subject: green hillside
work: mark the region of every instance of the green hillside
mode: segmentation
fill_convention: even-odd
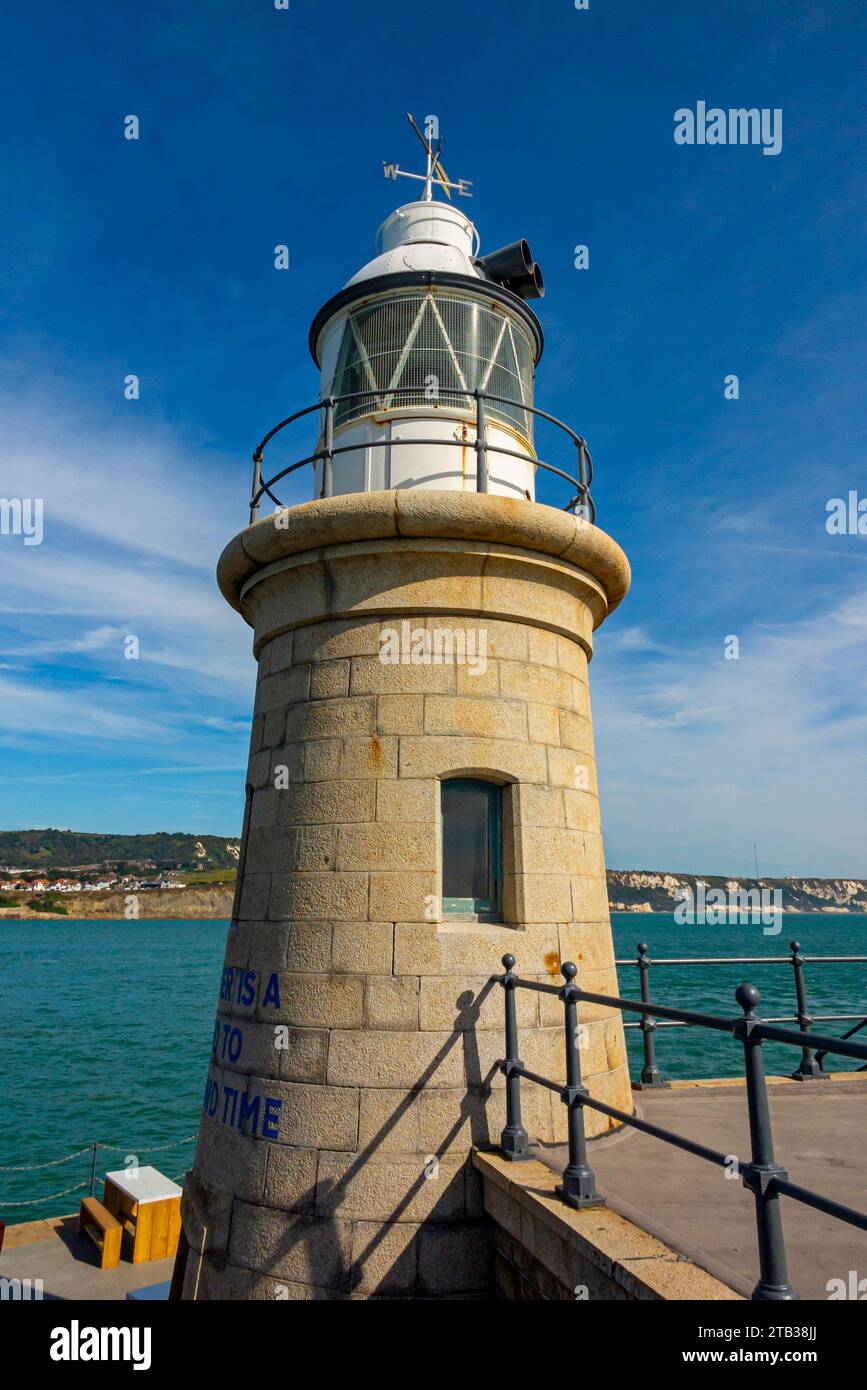
[[[41,870],[58,870],[90,864],[101,865],[111,862],[134,865],[143,861],[153,862],[158,870],[206,871],[237,866],[238,841],[225,837],[166,832],[128,835],[82,833],[50,828],[0,832],[0,866]]]

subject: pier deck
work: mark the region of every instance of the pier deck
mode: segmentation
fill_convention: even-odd
[[[636,1130],[623,1130],[590,1143],[588,1156],[600,1188],[613,1209],[676,1249],[748,1297],[758,1276],[753,1198],[737,1179],[726,1178],[721,1169]],[[770,1077],[768,1091],[777,1162],[788,1169],[790,1179],[857,1210],[867,1210],[867,1073],[838,1073],[830,1080],[799,1082]],[[633,1092],[638,1116],[746,1161],[750,1157],[746,1092],[741,1083],[725,1082],[674,1083],[669,1090]],[[828,1280],[867,1277],[867,1233],[783,1197],[781,1203],[791,1283],[802,1299],[828,1299]],[[560,1172],[567,1160],[565,1147],[539,1146],[533,1152],[549,1166]]]
[[[77,1232],[77,1215],[8,1227],[0,1257],[0,1277],[10,1280],[17,1279],[41,1280],[43,1300],[95,1300],[124,1301],[128,1292],[171,1279],[174,1257],[134,1265],[124,1257],[116,1268],[100,1270],[98,1252],[91,1239]]]
[[[590,1143],[589,1158],[610,1207],[677,1250],[748,1298],[756,1279],[758,1266],[752,1199],[738,1180],[727,1179],[719,1168],[636,1131],[625,1130]],[[777,1158],[793,1180],[858,1210],[867,1209],[867,1074],[844,1073],[826,1081],[802,1083],[769,1077],[769,1098]],[[94,1244],[77,1233],[75,1216],[9,1227],[0,1260],[0,1278],[42,1279],[44,1299],[124,1300],[127,1292],[171,1278],[172,1258],[135,1265],[124,1259],[116,1269],[100,1271]],[[745,1160],[750,1154],[744,1085],[729,1081],[673,1084],[670,1090],[634,1092],[638,1113],[646,1119]],[[791,1283],[802,1298],[827,1300],[829,1280],[867,1279],[867,1233],[783,1198],[782,1208]],[[536,1146],[535,1154],[559,1173],[567,1160],[564,1146]]]

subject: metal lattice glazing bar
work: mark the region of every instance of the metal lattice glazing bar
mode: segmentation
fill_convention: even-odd
[[[430,405],[432,382],[440,400],[460,404],[470,412],[475,389],[491,390],[497,401],[491,413],[518,430],[531,444],[534,343],[521,324],[470,295],[425,289],[383,297],[352,310],[344,326],[330,393],[340,400],[336,422],[339,426],[364,417],[369,411],[359,399],[352,399],[362,380],[379,395],[378,409],[392,409],[396,391],[402,393],[404,405]]]

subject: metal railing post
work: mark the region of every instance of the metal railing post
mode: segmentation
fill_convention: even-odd
[[[589,487],[587,478],[586,449],[586,442],[580,438],[577,443],[578,467],[578,479],[579,513],[583,520],[591,522],[591,515],[588,495]]]
[[[562,1187],[557,1190],[567,1204],[576,1209],[605,1206],[605,1200],[597,1191],[594,1171],[587,1162],[586,1142],[582,1101],[589,1093],[582,1083],[580,1056],[581,1037],[577,1020],[577,993],[572,983],[577,973],[577,966],[571,962],[565,962],[560,969],[566,983],[559,993],[564,1005],[564,1015],[567,1083],[561,1092],[561,1099],[567,1106],[568,1144],[569,1159],[563,1173]]]
[[[486,439],[486,413],[484,401],[484,393],[477,388],[474,393],[476,400],[476,438],[475,449],[477,460],[477,491],[481,493],[488,493],[488,486],[487,448]]]
[[[253,463],[254,467],[253,476],[253,483],[250,507],[250,522],[251,526],[258,518],[259,514],[259,500],[258,495],[261,484],[261,472],[262,456],[258,449],[253,455]]]
[[[284,505],[272,490],[277,483],[303,466],[323,464],[319,497],[333,496],[332,468],[335,457],[354,453],[363,448],[390,450],[399,446],[444,446],[466,448],[466,428],[452,437],[408,438],[387,437],[333,446],[335,408],[347,406],[346,418],[362,421],[383,411],[388,417],[396,404],[418,405],[418,386],[374,388],[340,394],[321,400],[283,419],[262,438],[253,455],[254,475],[250,511],[251,523],[259,517],[259,491],[270,497],[278,509]],[[476,491],[486,494],[490,491],[489,455],[493,446],[497,457],[508,456],[551,474],[570,486],[569,500],[562,509],[595,523],[596,512],[591,493],[593,478],[593,461],[585,440],[554,416],[517,398],[499,396],[479,387],[473,389],[447,389],[443,394],[444,402],[466,402],[475,398],[476,439],[473,445],[477,467]],[[567,435],[577,451],[577,477],[532,453],[533,429],[528,429],[523,449],[509,448],[502,440],[492,446],[487,441],[487,415],[490,402],[492,417],[507,422],[515,418],[513,408],[535,421],[544,420]],[[263,482],[264,449],[279,432],[315,411],[320,412],[320,431],[315,452],[281,469]]]
[[[334,399],[330,396],[325,403],[324,442],[324,450],[322,484],[321,497],[325,498],[333,496],[333,461],[334,457],[333,448]]]
[[[775,1162],[761,1039],[752,1036],[753,1025],[757,1022],[754,1011],[760,1001],[759,991],[750,984],[742,983],[737,988],[735,996],[745,1015],[733,1022],[733,1034],[743,1042],[751,1144],[751,1162],[739,1165],[743,1184],[754,1194],[760,1273],[760,1278],[751,1295],[753,1300],[787,1301],[799,1298],[789,1283],[781,1214],[775,1180],[788,1180],[788,1173]]]
[[[91,1145],[92,1149],[92,1161],[90,1183],[90,1197],[94,1197],[95,1193],[96,1179],[97,1153],[97,1143],[95,1142]]]
[[[657,1026],[656,1020],[651,1015],[641,1015],[639,1026],[643,1036],[644,1064],[641,1070],[639,1085],[640,1089],[659,1088],[669,1088],[669,1083],[665,1081],[656,1061],[655,1050],[655,1033]],[[643,1003],[650,1003],[649,974],[652,962],[647,954],[647,944],[638,942],[638,956],[637,960],[640,979],[640,998]]]
[[[810,1033],[813,1020],[808,1012],[803,972],[804,960],[800,953],[800,944],[793,940],[790,944],[796,991],[798,1026],[805,1033]],[[799,1080],[814,1079],[828,1079],[815,1050],[805,1045],[802,1049],[801,1061],[795,1071],[791,1074],[791,1078]]]
[[[500,1145],[504,1157],[513,1161],[530,1159],[528,1134],[522,1123],[520,1085],[521,1077],[513,1068],[521,1066],[518,1050],[518,1036],[515,995],[514,956],[507,954],[501,958],[505,973],[500,981],[505,997],[505,1047],[506,1057],[500,1067],[506,1078],[506,1124],[501,1133]]]

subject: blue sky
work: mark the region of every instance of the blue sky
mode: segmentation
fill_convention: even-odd
[[[244,523],[250,448],[273,422],[316,397],[317,379],[305,342],[313,313],[372,253],[374,231],[398,200],[380,160],[415,166],[417,148],[403,112],[439,115],[448,172],[475,180],[471,213],[487,250],[526,235],[546,275],[547,296],[537,307],[547,338],[536,401],[587,435],[595,455],[598,522],[624,545],[635,569],[633,593],[600,635],[591,673],[609,865],[749,873],[756,839],[763,873],[864,877],[867,767],[867,536],[829,536],[825,503],[854,489],[865,497],[865,11],[861,4],[732,0],[727,6],[596,1],[583,13],[568,0],[467,5],[291,1],[287,12],[264,0],[72,6],[52,0],[3,20],[8,77],[0,91],[8,193],[3,240],[0,495],[44,498],[44,543],[0,535],[0,825],[238,834],[253,676],[248,630],[218,595],[212,572],[221,547]],[[783,109],[783,151],[674,144],[674,110],[707,105]],[[291,270],[273,269],[275,244],[290,246]],[[140,117],[140,140],[123,139],[125,115]],[[576,244],[590,246],[590,270],[573,268]],[[140,377],[140,400],[124,400],[124,377]],[[724,377],[739,376],[740,400],[724,400]],[[138,635],[141,659],[125,661],[123,640]],[[739,637],[740,660],[723,659],[726,636]]]

